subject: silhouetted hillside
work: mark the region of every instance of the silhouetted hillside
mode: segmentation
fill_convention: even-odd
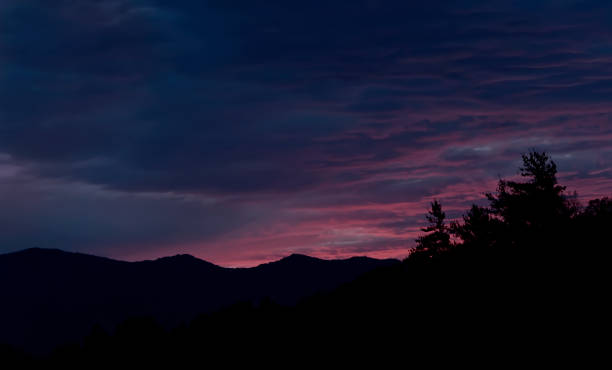
[[[13,289],[11,300],[25,311],[3,313],[3,321],[15,316],[22,325],[32,316],[60,331],[69,320],[60,315],[111,312],[110,308],[130,308],[129,315],[146,314],[123,322],[113,331],[96,326],[82,344],[58,348],[51,356],[32,360],[63,365],[94,364],[101,367],[117,364],[184,366],[196,363],[252,366],[257,365],[291,367],[296,364],[388,367],[387,358],[413,365],[418,360],[447,362],[484,365],[547,366],[562,360],[565,366],[585,367],[602,352],[606,340],[600,340],[607,322],[608,252],[612,222],[612,199],[606,198],[592,200],[583,207],[556,182],[556,166],[545,153],[533,152],[523,156],[523,182],[500,180],[496,192],[488,194],[489,206],[472,206],[461,219],[447,224],[442,204],[434,199],[415,249],[402,263],[357,258],[341,261],[324,261],[297,255],[251,269],[226,270],[186,256],[132,264],[109,260],[54,251],[30,250],[0,257],[3,279],[18,277],[22,289]],[[215,311],[196,298],[210,295],[237,303]],[[168,325],[179,311],[184,314],[187,306],[190,313],[209,310],[184,325]],[[0,348],[15,360],[27,361],[22,353]],[[219,277],[230,290],[215,290]],[[294,305],[299,296],[320,291]],[[323,291],[319,288],[333,285],[338,289]],[[96,304],[108,309],[95,312]],[[77,306],[61,306],[66,301]]]
[[[199,314],[216,310],[234,303],[252,301],[256,303],[265,298],[284,305],[292,305],[301,299],[320,291],[333,289],[370,270],[399,262],[392,260],[378,260],[367,258],[355,258],[331,261],[297,255],[293,255],[278,261],[251,268],[223,268],[188,255],[180,255],[148,261],[130,263],[94,256],[57,250],[35,248],[0,256],[0,288],[4,301],[0,308],[0,341],[36,351],[49,350],[66,341],[82,339],[96,323],[109,330],[129,317],[153,317],[165,327],[173,327],[190,320]]]

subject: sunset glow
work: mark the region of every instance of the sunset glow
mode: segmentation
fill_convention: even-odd
[[[521,154],[533,148],[548,152],[559,167],[559,182],[585,200],[612,194],[612,3],[608,1],[432,1],[428,2],[392,1],[188,1],[136,0],[59,2],[6,0],[0,8],[0,253],[33,247],[58,248],[129,260],[151,259],[184,252],[224,266],[254,266],[295,252],[330,259],[357,255],[403,258],[413,246],[431,199],[439,199],[451,219],[459,217],[473,203],[482,204],[485,192],[494,190],[499,178],[516,176]]]

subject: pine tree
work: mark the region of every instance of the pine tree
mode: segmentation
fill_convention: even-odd
[[[464,245],[472,247],[487,247],[492,245],[495,241],[500,225],[499,221],[490,216],[490,211],[488,208],[472,205],[471,209],[462,217],[462,222],[455,221],[451,223],[450,232],[462,241]]]
[[[429,225],[421,229],[424,232],[429,233],[416,239],[416,244],[415,253],[421,255],[425,255],[429,257],[433,257],[451,248],[451,246],[449,230],[445,223],[446,216],[439,201],[435,200],[431,203],[431,209],[426,216]]]
[[[520,175],[529,179],[525,182],[499,180],[497,194],[488,193],[487,197],[491,203],[491,212],[513,228],[516,232],[537,231],[542,231],[559,222],[560,219],[568,217],[571,213],[567,198],[564,194],[565,186],[558,185],[556,176],[557,170],[556,164],[546,154],[533,151],[528,154],[522,155],[523,165],[520,169]]]

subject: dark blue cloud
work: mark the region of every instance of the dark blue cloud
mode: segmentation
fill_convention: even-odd
[[[252,201],[277,196],[289,204],[345,205],[362,201],[374,204],[423,200],[465,180],[466,173],[482,181],[510,171],[518,154],[533,146],[551,150],[569,168],[606,178],[611,161],[600,155],[609,151],[612,80],[612,5],[607,1],[332,1],[186,1],[146,0],[80,1],[6,0],[0,6],[0,153],[34,179],[88,185],[132,195],[173,193]],[[399,225],[407,218],[403,217],[378,224]],[[176,227],[169,234],[191,234]]]

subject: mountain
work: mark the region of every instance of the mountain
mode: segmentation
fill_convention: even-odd
[[[179,255],[141,262],[127,262],[89,255],[58,250],[33,248],[0,256],[0,290],[3,302],[0,306],[0,343],[6,343],[35,352],[44,352],[66,342],[79,340],[89,333],[94,325],[98,324],[110,331],[126,318],[148,316],[169,327],[188,322],[199,314],[213,311],[238,302],[249,301],[257,302],[267,298],[284,305],[291,305],[318,292],[331,290],[367,272],[379,267],[397,264],[397,260],[378,260],[359,256],[343,260],[324,260],[297,254],[252,268],[224,268],[188,255]]]

